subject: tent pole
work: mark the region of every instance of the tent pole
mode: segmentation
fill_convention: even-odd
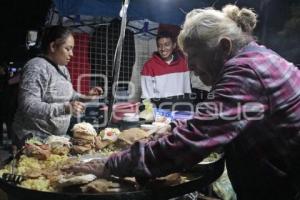
[[[113,105],[115,104],[118,87],[119,77],[120,69],[121,65],[122,51],[125,35],[126,26],[127,22],[127,11],[129,4],[129,0],[125,0],[120,12],[121,18],[122,16],[121,25],[120,34],[116,48],[114,56],[113,65],[113,76],[112,93],[111,100],[110,98],[108,109],[108,121],[107,126],[111,123],[113,112]]]

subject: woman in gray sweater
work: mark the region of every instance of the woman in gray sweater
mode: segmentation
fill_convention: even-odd
[[[43,55],[29,60],[24,67],[19,89],[19,93],[18,106],[13,125],[14,139],[14,143],[18,146],[22,145],[24,139],[30,135],[45,138],[50,135],[62,135],[66,134],[70,121],[71,115],[78,115],[84,111],[84,104],[81,102],[92,100],[91,96],[101,95],[102,89],[99,87],[92,88],[88,96],[84,96],[74,91],[70,78],[70,75],[66,66],[73,56],[74,40],[72,33],[68,28],[60,26],[53,26],[46,29],[42,41],[42,47]]]

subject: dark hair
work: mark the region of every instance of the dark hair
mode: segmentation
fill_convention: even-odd
[[[158,40],[162,38],[170,38],[174,44],[176,41],[174,36],[171,32],[167,31],[162,31],[158,33],[156,39],[157,44],[158,42]]]
[[[64,43],[67,37],[70,37],[68,36],[72,35],[72,31],[67,27],[66,27],[58,25],[54,26],[46,27],[44,30],[41,41],[41,50],[43,53],[47,53],[48,51],[49,46],[51,42],[55,42],[60,45]]]

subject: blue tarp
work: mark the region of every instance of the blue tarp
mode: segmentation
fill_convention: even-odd
[[[167,24],[172,24],[179,25],[183,23],[185,17],[185,13],[188,12],[194,8],[198,8],[202,7],[211,6],[214,1],[210,0],[130,0],[128,11],[128,20],[140,20],[147,19],[155,22]],[[61,16],[78,15],[102,16],[107,17],[118,17],[122,4],[122,0],[53,0]]]

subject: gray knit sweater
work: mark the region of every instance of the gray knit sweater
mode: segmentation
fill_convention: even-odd
[[[18,103],[18,107],[13,125],[13,130],[19,140],[28,134],[32,133],[35,136],[46,137],[49,135],[61,135],[66,134],[70,121],[71,115],[66,113],[64,105],[71,100],[78,98],[79,94],[74,91],[70,79],[69,72],[65,66],[58,66],[61,72],[66,75],[67,79],[57,72],[56,68],[43,58],[37,57],[28,61],[24,67],[19,89]]]

